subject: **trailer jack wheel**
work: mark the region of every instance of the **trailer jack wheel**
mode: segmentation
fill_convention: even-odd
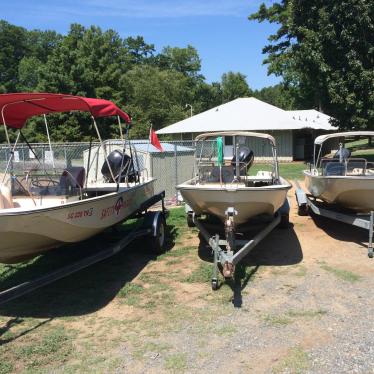
[[[368,252],[368,256],[369,258],[373,258],[373,248],[371,247],[369,247]]]
[[[191,228],[195,227],[195,225],[193,221],[193,214],[189,213],[187,213],[187,226]]]
[[[298,206],[298,215],[301,216],[307,216],[308,214],[308,208],[307,204],[302,204]]]
[[[279,226],[281,229],[285,229],[289,228],[290,223],[289,222],[289,214],[283,214],[281,215],[281,219],[279,225]]]
[[[214,291],[218,289],[218,280],[216,279],[212,279],[211,284],[212,290]]]

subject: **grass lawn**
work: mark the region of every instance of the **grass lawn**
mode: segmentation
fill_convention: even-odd
[[[137,240],[129,247],[111,258],[96,264],[0,307],[0,374],[22,373],[29,374],[59,372],[69,373],[104,372],[115,372],[119,358],[117,350],[118,340],[123,339],[128,346],[131,339],[132,354],[136,357],[136,348],[142,342],[137,333],[146,329],[142,325],[141,314],[142,310],[153,310],[158,306],[175,303],[173,290],[163,279],[160,272],[148,272],[143,275],[142,270],[151,264],[178,259],[175,255],[180,251],[186,256],[190,248],[180,246],[177,250],[170,251],[186,232],[184,207],[171,210],[168,221],[169,235],[167,241],[168,252],[160,256],[150,253],[144,245],[144,239]],[[31,279],[56,269],[73,261],[94,253],[120,238],[138,223],[130,221],[116,227],[115,231],[110,229],[90,240],[77,244],[60,248],[26,262],[10,265],[0,264],[0,278],[1,290]],[[98,317],[99,311],[112,301],[115,308],[124,309],[124,316],[111,315]],[[133,281],[141,272],[144,280]],[[133,307],[140,311],[135,319]],[[111,353],[106,356],[108,349]]]
[[[370,162],[374,162],[374,149],[367,149],[363,150],[359,150],[352,152],[352,156],[358,158],[364,158],[368,161]]]
[[[280,163],[279,166],[281,176],[289,180],[296,179],[303,179],[303,175],[302,171],[307,169],[309,167],[305,163],[301,162],[290,162],[288,163]],[[250,175],[255,175],[259,170],[272,171],[272,165],[267,163],[256,163],[251,167],[250,171]]]

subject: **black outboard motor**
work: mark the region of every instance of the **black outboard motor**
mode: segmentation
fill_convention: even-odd
[[[337,159],[336,158],[344,160],[348,159],[351,155],[351,151],[349,149],[341,147],[334,155],[333,158]]]
[[[248,171],[252,165],[254,161],[254,154],[252,150],[251,150],[246,146],[240,146],[238,151],[240,164],[239,165],[240,171],[240,175],[243,176],[247,175]],[[236,154],[235,154],[231,161],[231,164],[234,168],[235,173],[236,171],[235,167],[236,165]]]
[[[108,156],[108,160],[111,169],[116,180],[114,181],[113,180],[108,164],[105,160],[101,170],[102,175],[110,182],[116,182],[120,173],[121,173],[120,182],[124,182],[126,175],[128,176],[128,182],[137,182],[139,179],[139,172],[135,171],[133,161],[129,155],[124,154],[117,150],[113,150]],[[122,167],[122,172],[120,171]]]

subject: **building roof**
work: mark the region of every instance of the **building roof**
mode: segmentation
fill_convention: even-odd
[[[331,117],[323,113],[313,109],[311,110],[299,110],[287,111],[293,120],[297,121],[300,125],[306,127],[310,127],[323,130],[332,131],[336,130],[336,127],[331,126],[330,121]]]
[[[307,128],[329,130],[336,130],[328,122],[329,117],[316,111],[305,111],[308,112],[315,112],[320,114],[320,118],[309,116],[311,119],[303,120],[295,120],[296,116],[303,118],[299,112],[306,112],[304,111],[298,111],[288,112],[277,107],[261,101],[253,97],[248,98],[239,98],[183,120],[171,125],[157,131],[158,134],[195,133],[218,131],[256,131],[279,130],[289,130]]]

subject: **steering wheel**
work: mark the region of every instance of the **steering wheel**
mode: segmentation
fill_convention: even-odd
[[[31,185],[34,187],[42,188],[49,187],[56,187],[59,185],[59,181],[58,181],[51,179],[35,177],[32,177],[31,181]]]

